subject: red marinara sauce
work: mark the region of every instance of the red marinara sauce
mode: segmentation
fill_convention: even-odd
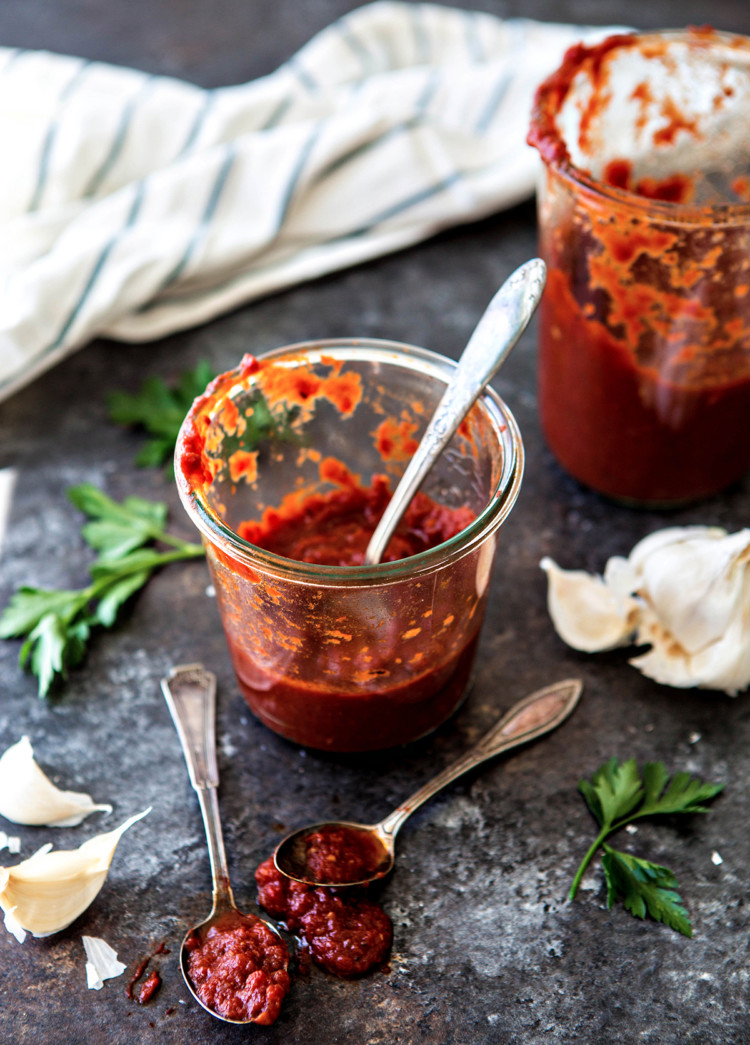
[[[267,509],[260,522],[245,522],[238,527],[239,535],[254,544],[276,554],[302,562],[334,566],[361,566],[371,536],[391,497],[390,485],[384,476],[375,476],[369,488],[351,483],[325,493],[311,495],[285,509]],[[422,493],[416,493],[388,546],[382,561],[393,562],[430,549],[456,535],[473,521],[474,515],[468,508],[448,508]]]
[[[282,1002],[289,989],[287,946],[260,918],[231,911],[223,921],[211,926],[203,940],[194,934],[186,943],[188,954],[188,973],[196,993],[204,1005],[227,1019],[248,1020],[263,1025],[270,1025],[277,1019]]]
[[[388,955],[392,941],[392,923],[381,906],[364,895],[364,890],[354,887],[342,891],[321,887],[315,888],[290,880],[276,869],[271,857],[258,866],[255,876],[258,889],[258,903],[271,915],[281,920],[289,931],[296,934],[314,962],[335,975],[342,977],[360,976],[382,964]]]
[[[325,641],[309,643],[309,651],[295,666],[296,675],[266,668],[244,647],[244,632],[236,642],[229,631],[227,640],[239,686],[252,711],[272,729],[305,746],[334,750],[364,750],[390,747],[422,736],[448,717],[459,704],[468,683],[482,620],[472,564],[462,576],[453,578],[452,607],[457,611],[436,623],[447,634],[444,645],[435,650],[434,623],[430,617],[419,620],[420,611],[415,608],[412,628],[403,628],[404,609],[394,619],[386,604],[372,629],[351,627],[358,614],[326,626],[324,598],[315,604],[316,628]],[[266,511],[260,523],[244,523],[238,528],[240,535],[254,544],[294,560],[334,566],[360,565],[370,538],[391,494],[384,478],[378,476],[368,488],[352,484]],[[387,549],[385,561],[393,561],[430,549],[454,536],[471,522],[474,514],[467,508],[447,508],[423,494],[417,494]],[[406,585],[400,597],[402,606],[420,593]],[[360,681],[356,690],[338,680],[351,677],[352,664]],[[456,617],[463,603],[469,607],[464,618]]]
[[[705,150],[705,132],[697,114],[685,111],[667,89],[657,96],[649,79],[629,85],[629,102],[640,107],[635,135],[651,134],[647,149],[642,138],[637,146],[661,176],[645,174],[627,157],[600,158],[606,147],[606,113],[622,83],[612,75],[612,63],[638,48],[647,59],[671,68],[673,34],[633,34],[611,37],[597,45],[571,48],[559,69],[538,89],[528,141],[541,152],[546,165],[539,196],[541,254],[549,270],[540,312],[538,373],[540,418],[548,445],[565,469],[591,488],[628,503],[661,506],[680,504],[716,493],[742,477],[750,465],[750,265],[747,250],[750,222],[743,179],[720,171],[670,169],[672,147],[696,141],[696,151]],[[684,60],[727,62],[726,77],[719,68],[713,120],[719,126],[733,100],[731,54],[747,50],[747,42],[702,28],[678,34]],[[577,134],[559,130],[558,117],[571,96],[581,108]],[[584,104],[576,93],[581,76],[592,88]],[[706,188],[708,182],[726,195],[716,204]],[[603,166],[594,175],[580,157]]]
[[[386,852],[383,846],[370,832],[344,825],[324,825],[304,837],[304,864],[310,876],[323,883],[355,883],[376,873],[383,863]]]

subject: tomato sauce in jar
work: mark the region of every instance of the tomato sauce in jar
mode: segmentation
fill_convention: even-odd
[[[748,164],[741,114],[750,102],[749,40],[698,28],[684,33],[613,36],[595,47],[574,47],[537,94],[529,141],[539,149],[545,164],[539,198],[541,253],[548,266],[548,280],[540,311],[539,364],[539,410],[546,441],[562,465],[577,479],[608,496],[633,504],[671,506],[714,494],[740,478],[750,466],[750,217],[743,166]]]

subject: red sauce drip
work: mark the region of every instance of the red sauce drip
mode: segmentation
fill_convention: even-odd
[[[163,940],[137,965],[126,987],[126,996],[132,999],[135,997],[134,990],[136,983],[140,980],[151,961],[156,955],[171,953]],[[142,1004],[149,1000],[158,987],[161,981],[158,973],[154,970],[141,988],[136,1001]],[[149,981],[155,975],[156,979],[146,992]]]
[[[161,984],[161,978],[158,970],[152,970],[148,977],[141,986],[137,999],[139,1004],[145,1004],[150,1001],[154,994],[158,989]]]
[[[234,1020],[249,1020],[260,1025],[270,1025],[277,1019],[283,1000],[289,990],[288,953],[285,943],[260,919],[233,911],[222,921],[211,926],[204,940],[195,935],[186,941],[188,952],[188,973],[196,993],[204,1005],[226,1018]]]
[[[354,887],[342,892],[322,887],[314,888],[293,881],[280,874],[270,857],[258,867],[255,875],[258,888],[258,902],[273,916],[282,920],[289,931],[297,934],[314,962],[333,974],[343,977],[359,976],[382,964],[388,955],[392,940],[392,923],[383,908]]]

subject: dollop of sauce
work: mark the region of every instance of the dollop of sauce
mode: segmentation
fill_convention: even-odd
[[[392,923],[381,906],[364,895],[364,890],[353,887],[341,892],[327,887],[312,887],[290,880],[277,870],[271,857],[258,866],[255,876],[258,889],[258,902],[269,914],[283,922],[287,929],[298,936],[302,946],[314,962],[329,972],[344,978],[360,976],[382,964],[388,955],[392,941]]]
[[[234,911],[223,920],[211,926],[203,939],[194,934],[185,942],[188,952],[188,973],[196,993],[204,1005],[225,1018],[235,1020],[248,1020],[263,1025],[270,1025],[277,1019],[282,1002],[289,989],[287,945],[260,919]]]
[[[381,867],[385,854],[384,847],[369,832],[346,826],[324,825],[304,837],[304,864],[310,876],[323,883],[353,883],[369,877]]]

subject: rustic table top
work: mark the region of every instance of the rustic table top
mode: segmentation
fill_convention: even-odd
[[[750,512],[750,481],[702,504],[667,514],[617,508],[564,475],[542,443],[535,398],[535,329],[533,324],[494,384],[519,419],[528,458],[521,497],[503,531],[474,690],[451,723],[408,750],[355,758],[304,751],[277,737],[251,717],[235,683],[203,562],[166,569],[150,583],[115,629],[97,637],[85,662],[56,699],[38,700],[35,679],[17,669],[18,642],[1,642],[0,749],[27,733],[41,763],[61,786],[83,789],[116,807],[108,825],[150,806],[152,812],[122,839],[105,887],[88,911],[62,934],[22,944],[0,932],[0,1039],[17,1044],[243,1042],[362,1045],[571,1042],[740,1043],[749,1041],[747,902],[750,698],[659,687],[627,664],[627,651],[590,656],[573,653],[556,637],[547,614],[542,556],[596,572],[651,531],[669,524],[716,524],[733,531],[745,526]],[[22,583],[72,588],[84,584],[90,553],[80,538],[81,518],[65,497],[67,487],[89,480],[119,498],[132,493],[168,501],[175,530],[193,537],[170,479],[132,464],[140,440],[107,420],[106,392],[137,389],[146,373],[171,378],[205,358],[219,371],[234,365],[242,355],[313,337],[356,335],[393,338],[456,356],[497,285],[536,250],[535,205],[530,201],[492,218],[445,233],[415,248],[275,295],[188,332],[139,346],[99,340],[74,354],[0,406],[0,464],[17,468],[17,482],[0,570],[0,604]],[[333,815],[376,821],[492,724],[509,705],[540,685],[575,674],[585,681],[584,697],[572,720],[548,738],[457,783],[414,816],[399,838],[397,868],[378,893],[395,926],[389,968],[348,983],[315,969],[296,979],[279,1021],[272,1028],[239,1028],[217,1023],[190,1000],[178,969],[177,952],[182,933],[210,907],[209,867],[199,809],[158,683],[173,665],[200,659],[217,674],[220,798],[232,879],[240,905],[254,904],[253,871],[286,829]],[[351,0],[260,3],[185,0],[6,0],[0,7],[1,43],[54,50],[176,76],[210,87],[247,81],[272,70],[325,24],[356,6]],[[611,756],[664,763],[728,785],[707,816],[638,829],[637,851],[675,870],[696,931],[692,939],[608,905],[601,871],[592,871],[575,903],[564,897],[595,827],[576,784]],[[505,16],[647,28],[710,22],[719,28],[750,33],[750,8],[741,0],[627,3],[623,0],[476,0],[471,6]],[[129,969],[98,992],[86,988],[82,934],[104,937]],[[168,950],[152,959],[164,982],[151,1002],[141,1007],[125,993],[136,964],[162,942]],[[71,849],[100,828],[95,817],[78,829],[19,828],[25,856],[49,840]]]

